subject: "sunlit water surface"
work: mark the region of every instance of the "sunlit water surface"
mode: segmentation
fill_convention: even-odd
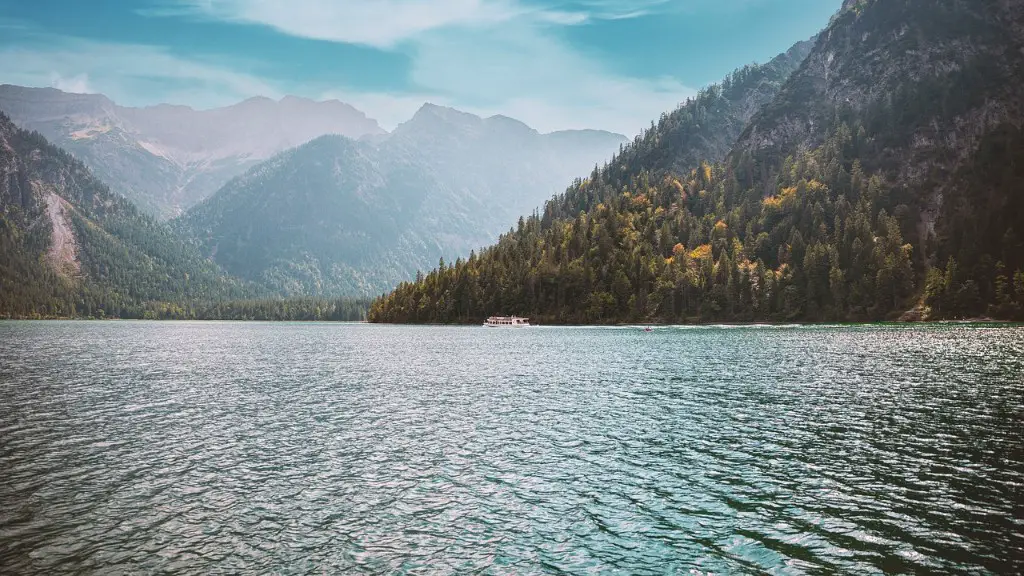
[[[312,324],[86,322],[0,323],[0,574],[173,572],[187,575],[214,572],[630,573],[1017,572],[1024,570],[1024,328],[973,326],[796,327],[615,329],[541,328],[510,330]]]

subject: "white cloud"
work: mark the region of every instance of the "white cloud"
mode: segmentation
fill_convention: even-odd
[[[89,86],[87,73],[68,78],[64,77],[57,73],[51,74],[50,86],[69,93],[87,94],[93,92]]]
[[[195,58],[187,58],[175,55],[162,47],[102,42],[72,38],[48,36],[30,45],[0,47],[0,81],[27,86],[50,86],[71,92],[101,92],[119,103],[130,105],[145,105],[163,102],[184,103],[199,107],[210,107],[230,104],[255,95],[275,97],[283,94],[273,84],[255,76],[233,70],[231,66]]]
[[[545,8],[515,0],[293,0],[285,2],[278,0],[172,0],[162,8],[139,10],[143,14],[168,16],[193,15],[229,22],[266,26],[296,37],[389,48],[433,30],[457,27],[476,28],[516,21],[533,21],[540,24],[575,25],[598,19],[618,19],[638,17],[649,13],[654,7],[665,4],[669,0],[582,0],[571,3],[571,9]]]
[[[178,0],[177,7],[161,10],[157,14],[192,14],[230,22],[263,25],[293,36],[387,48],[426,31],[449,26],[491,24],[507,20],[515,16],[517,11],[514,5],[504,1],[468,0],[350,0],[343,2],[335,0],[291,0],[285,3],[278,0]]]

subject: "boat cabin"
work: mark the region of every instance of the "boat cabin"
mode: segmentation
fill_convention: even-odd
[[[492,316],[485,322],[484,326],[489,327],[525,327],[530,326],[528,318],[512,316],[510,317]]]

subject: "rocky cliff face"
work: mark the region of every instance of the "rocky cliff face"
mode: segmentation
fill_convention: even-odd
[[[838,121],[846,121],[865,130],[870,144],[859,156],[866,170],[882,174],[889,186],[905,192],[904,200],[918,213],[919,245],[932,244],[936,221],[955,175],[971,165],[986,136],[1006,126],[1019,130],[1024,119],[1024,3],[1020,0],[847,0],[803,64],[772,103],[757,114],[740,139],[736,151],[754,154],[766,172],[777,169],[785,155],[819,146]]]

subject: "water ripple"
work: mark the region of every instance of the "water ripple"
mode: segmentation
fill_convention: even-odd
[[[32,574],[173,572],[380,573],[812,573],[949,572],[1018,573],[1024,570],[1024,328],[968,325],[847,327],[660,328],[655,330],[547,328],[515,331],[300,324],[94,322],[0,323],[0,573]]]

